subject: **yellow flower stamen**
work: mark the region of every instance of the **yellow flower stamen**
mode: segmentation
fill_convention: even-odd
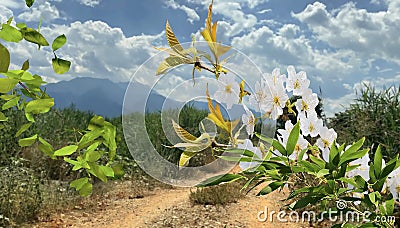
[[[294,89],[299,89],[300,87],[300,83],[297,79],[294,84]]]

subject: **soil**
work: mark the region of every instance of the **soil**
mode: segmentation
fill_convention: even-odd
[[[224,206],[202,205],[193,205],[189,200],[190,188],[173,188],[169,189],[161,188],[156,188],[151,191],[138,194],[130,194],[125,191],[130,185],[126,183],[120,183],[115,189],[120,189],[117,193],[107,194],[88,205],[77,206],[72,210],[62,213],[56,213],[47,221],[29,225],[29,227],[142,227],[248,227],[252,228],[263,227],[311,227],[306,223],[285,223],[278,221],[276,215],[271,222],[269,217],[265,222],[260,222],[257,218],[258,213],[268,207],[268,214],[272,211],[279,212],[284,205],[283,199],[287,193],[283,192],[274,192],[266,196],[258,197],[251,193],[242,198],[236,203],[232,203]]]

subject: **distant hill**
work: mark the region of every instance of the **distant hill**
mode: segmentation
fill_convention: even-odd
[[[128,83],[115,83],[107,79],[85,78],[76,78],[69,81],[61,81],[57,83],[51,83],[45,86],[47,93],[51,96],[55,98],[56,108],[64,108],[74,104],[77,109],[85,111],[91,111],[99,115],[110,117],[115,117],[122,114],[122,109],[124,96]],[[136,83],[130,86],[132,86],[130,97],[132,97],[132,104],[127,104],[130,111],[134,111],[143,112],[144,102],[146,98],[148,91],[150,91],[149,87],[142,84]],[[160,110],[166,98],[156,92],[152,92],[147,100],[146,111],[151,112]],[[173,106],[178,107],[179,102],[173,101],[168,101]]]
[[[64,108],[74,104],[77,109],[84,111],[91,111],[96,114],[108,117],[116,117],[121,115],[126,89],[129,82],[121,83],[115,83],[107,79],[100,79],[94,78],[82,77],[73,79],[69,81],[62,81],[55,83],[50,83],[45,86],[47,92],[50,96],[55,98],[55,103],[57,108]],[[184,103],[169,99],[167,99],[153,90],[146,101],[147,93],[151,90],[148,86],[138,83],[134,83],[130,88],[127,95],[130,103],[125,104],[125,110],[129,110],[129,112],[150,112],[159,111],[163,109],[182,107]],[[232,118],[239,118],[244,110],[238,105],[234,105],[231,111]],[[199,109],[208,110],[207,102],[193,101],[189,103]],[[226,116],[226,112],[222,110],[223,115]],[[142,110],[145,106],[146,110]]]

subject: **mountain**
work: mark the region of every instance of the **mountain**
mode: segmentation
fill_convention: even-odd
[[[169,99],[151,90],[148,86],[138,83],[131,84],[127,92],[128,82],[122,83],[115,83],[107,79],[102,79],[82,77],[73,79],[69,81],[62,81],[55,83],[50,83],[45,86],[46,92],[55,99],[55,108],[65,108],[74,104],[77,109],[84,111],[91,111],[96,114],[108,117],[116,117],[121,115],[124,106],[124,113],[138,112],[142,113],[147,112],[152,112],[175,108],[181,108],[184,103]],[[240,118],[244,111],[241,105],[234,105],[229,114],[221,107],[222,114],[226,117],[230,116],[232,119]],[[199,109],[208,110],[207,102],[193,101],[189,104]],[[125,93],[128,98],[129,103],[123,105]],[[149,90],[151,91],[148,97]]]
[[[85,78],[76,78],[69,81],[62,81],[55,83],[51,83],[45,86],[47,93],[55,99],[55,107],[60,108],[68,107],[73,103],[77,109],[84,111],[91,111],[96,114],[108,117],[115,117],[121,115],[125,93],[128,83],[115,83],[107,79]],[[136,83],[131,85],[128,93],[130,104],[126,104],[126,108],[131,112],[143,112],[143,108],[145,104],[147,94],[150,89],[147,85]],[[162,104],[167,100],[164,96],[152,91],[147,100],[146,107],[146,111],[151,112],[161,110]],[[178,107],[180,103],[179,102],[168,100],[169,107]]]

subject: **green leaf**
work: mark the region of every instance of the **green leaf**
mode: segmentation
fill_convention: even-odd
[[[285,183],[277,181],[276,182],[272,182],[267,186],[263,188],[260,192],[258,192],[257,196],[265,195],[270,193],[274,191],[280,187],[282,187]]]
[[[55,151],[54,154],[56,156],[67,156],[72,154],[76,152],[78,148],[78,146],[74,145],[69,145],[71,146],[67,146]]]
[[[18,142],[21,147],[25,147],[30,146],[35,143],[35,142],[38,137],[38,136],[36,133],[35,135],[27,138],[22,139],[21,138]]]
[[[2,28],[0,31],[0,38],[4,40],[4,41],[11,42],[18,42],[22,40],[23,38],[23,36],[21,32],[12,26],[11,26],[7,24],[2,24]]]
[[[81,149],[82,149],[89,146],[90,145],[92,145],[94,140],[101,136],[103,134],[104,130],[100,129],[96,129],[96,130],[91,131],[83,135],[83,136],[80,140],[78,144],[80,150]]]
[[[293,128],[289,135],[286,147],[287,155],[285,156],[290,156],[294,151],[296,145],[300,134],[300,122],[297,122],[295,126]]]
[[[38,147],[41,152],[42,152],[53,159],[55,158],[54,153],[54,149],[52,145],[47,142],[47,141],[40,137],[38,138],[40,143]]]
[[[27,60],[23,63],[23,64],[21,69],[25,71],[29,69],[30,65],[29,63],[29,59]]]
[[[52,46],[53,51],[55,51],[62,47],[64,44],[65,46],[65,44],[67,40],[66,36],[64,34],[59,36],[53,41]]]
[[[8,117],[6,117],[4,113],[0,112],[0,122],[3,122],[8,121]]]
[[[79,191],[79,194],[84,197],[90,196],[92,194],[92,190],[93,186],[91,183],[86,183],[86,185],[85,183]]]
[[[98,178],[102,181],[106,183],[108,181],[107,178],[106,174],[104,172],[103,168],[97,164],[92,162],[91,162],[89,163],[88,163],[90,167],[90,169],[88,169],[88,173],[89,172]]]
[[[259,157],[252,152],[252,151],[244,149],[228,149],[224,151],[227,153],[236,154],[237,154],[249,157],[254,157],[258,158]]]
[[[243,176],[238,174],[223,174],[221,175],[215,176],[208,179],[195,186],[198,187],[204,187],[217,185],[221,183],[229,183],[240,179],[247,178]]]
[[[6,47],[4,46],[0,43],[0,73],[4,73],[7,72],[10,64],[10,54]],[[0,87],[2,84],[3,83],[0,83]]]
[[[112,168],[107,166],[99,166],[99,169],[102,170],[103,173],[108,177],[114,177],[114,172]]]
[[[29,122],[31,123],[24,124],[18,131],[15,136],[16,137],[18,137],[24,132],[28,129],[30,128],[33,123],[34,122]]]
[[[11,24],[14,18],[13,16],[8,19],[6,24],[9,25]]]
[[[74,171],[76,171],[82,168],[84,168],[81,162],[67,158],[68,157],[64,157],[64,161],[65,161],[75,166],[71,169]]]
[[[22,29],[27,28],[27,25],[24,23],[17,23],[16,26],[17,28]]]
[[[34,118],[33,118],[32,114],[25,112],[25,115],[26,119],[30,122],[35,122]]]
[[[338,166],[340,166],[345,163],[347,163],[353,160],[363,157],[368,151],[358,151],[362,146],[365,140],[365,137],[364,137],[355,143],[343,153],[340,159]]]
[[[385,204],[387,215],[392,215],[394,211],[395,203],[395,201],[393,197],[392,199],[388,200],[385,201]]]
[[[382,159],[383,161],[381,150],[381,148],[379,144],[378,147],[375,153],[374,157],[374,161],[373,165],[374,169],[375,177],[379,177],[381,173],[382,169]]]
[[[91,130],[92,131],[103,127],[106,121],[105,120],[102,116],[97,116],[97,115],[93,117],[92,118],[89,123],[88,130]]]
[[[89,151],[85,152],[85,160],[89,162],[95,162],[99,160],[102,156],[104,152],[98,151],[96,151],[92,150],[94,151]]]
[[[54,99],[52,98],[46,98],[44,99],[33,100],[29,102],[28,102],[25,108],[25,112],[30,113],[36,114],[43,113],[47,113],[54,105]]]
[[[17,106],[20,98],[19,96],[17,97],[16,97],[10,100],[3,104],[2,109],[2,110],[6,110],[15,106]]]
[[[88,184],[89,178],[85,177],[83,178],[82,178],[75,180],[70,183],[70,187],[73,188],[77,189],[75,190],[80,190],[87,182]]]
[[[114,178],[118,179],[119,178],[123,177],[125,173],[123,168],[122,164],[116,164],[118,165],[114,165],[112,168],[114,173]]]
[[[29,42],[37,44],[40,46],[49,46],[49,44],[43,35],[37,31],[31,28],[26,28],[24,31],[24,39]]]
[[[322,159],[316,157],[310,154],[309,157],[311,160],[312,161],[317,165],[321,168],[319,169],[321,169],[325,168],[326,162]]]
[[[329,170],[327,169],[321,169],[319,172],[318,170],[317,177],[320,178],[328,174],[329,174]]]
[[[30,8],[33,4],[34,2],[34,0],[25,0],[26,4],[26,6]]]
[[[396,169],[397,166],[398,168],[398,162],[396,158],[395,158],[391,160],[390,160],[383,169],[380,176],[379,175],[379,179],[382,179],[387,177],[392,171]]]
[[[272,143],[272,146],[279,151],[282,155],[286,156],[287,155],[287,151],[286,150],[281,144],[279,141],[274,139]]]
[[[71,62],[63,59],[57,58],[53,58],[52,60],[52,64],[54,72],[58,74],[63,74],[69,71],[71,64]]]
[[[7,93],[11,91],[16,85],[18,82],[18,80],[7,78],[0,78],[0,93]]]

